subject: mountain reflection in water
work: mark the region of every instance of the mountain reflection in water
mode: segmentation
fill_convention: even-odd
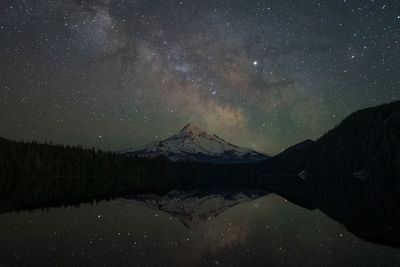
[[[215,217],[210,217],[193,227],[187,228],[176,218],[167,213],[150,208],[139,201],[122,199],[102,202],[93,206],[85,203],[78,208],[53,208],[45,212],[39,210],[14,214],[5,214],[0,216],[0,238],[7,241],[7,245],[0,252],[0,258],[5,266],[91,266],[265,266],[338,266],[396,266],[399,262],[400,250],[363,241],[347,231],[339,224],[317,210],[310,211],[293,204],[274,194],[269,195],[234,206]]]
[[[239,204],[249,202],[267,194],[265,190],[246,188],[227,188],[216,188],[195,190],[190,192],[181,192],[174,190],[162,196],[154,195],[146,195],[134,196],[129,198],[125,198],[126,201],[135,201],[140,202],[153,209],[166,212],[179,219],[182,223],[188,227],[194,227],[203,221],[217,216],[221,213],[230,208]]]
[[[392,177],[374,177],[364,180],[353,177],[334,177],[326,176],[303,180],[296,177],[254,177],[246,179],[252,187],[211,186],[200,189],[182,189],[156,194],[135,192],[121,186],[93,183],[93,178],[51,180],[57,185],[39,180],[2,180],[1,187],[2,214],[0,218],[0,240],[7,240],[7,246],[0,250],[0,266],[83,266],[178,266],[182,265],[207,266],[213,265],[230,266],[252,265],[257,266],[276,265],[299,266],[396,266],[400,265],[399,234],[399,216],[397,180]],[[94,205],[86,204],[106,199]],[[375,244],[368,241],[389,245]]]

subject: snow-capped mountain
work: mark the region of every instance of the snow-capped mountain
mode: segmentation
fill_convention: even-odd
[[[130,156],[148,157],[153,158],[163,155],[173,161],[188,161],[199,162],[222,163],[246,163],[264,160],[270,157],[266,155],[250,149],[236,146],[222,139],[215,135],[211,135],[195,126],[191,124],[188,124],[178,133],[167,139],[149,144],[140,150],[126,150],[120,153]]]

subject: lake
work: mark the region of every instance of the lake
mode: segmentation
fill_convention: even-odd
[[[73,206],[4,213],[0,215],[0,239],[2,246],[0,250],[0,266],[250,266],[400,266],[400,249],[386,245],[370,243],[349,232],[343,224],[329,217],[318,209],[299,206],[274,193],[255,191],[248,193],[241,189],[227,195],[216,192],[203,192],[199,194],[175,192],[166,197],[152,195],[130,196]]]

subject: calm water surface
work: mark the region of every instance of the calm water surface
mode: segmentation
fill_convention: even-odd
[[[104,201],[95,205],[85,204],[79,207],[53,208],[46,211],[38,210],[31,212],[11,213],[0,215],[0,239],[2,246],[0,250],[0,266],[232,266],[400,266],[400,249],[363,241],[352,234],[339,223],[334,221],[318,210],[311,211],[295,205],[275,194],[269,194],[260,198],[231,207],[215,217],[211,216],[190,227],[185,226],[178,218],[168,213],[150,207],[136,200],[119,199],[112,201]]]

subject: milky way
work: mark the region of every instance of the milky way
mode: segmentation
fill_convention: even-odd
[[[137,148],[147,143],[169,137],[190,122],[235,144],[274,154],[290,145],[308,138],[317,138],[350,113],[358,109],[400,99],[400,3],[396,1],[363,0],[277,1],[218,1],[198,0],[194,1],[110,0],[95,1],[39,0],[10,1],[0,0],[0,136],[13,139],[36,140],[67,144],[79,144],[113,150],[129,147]]]

